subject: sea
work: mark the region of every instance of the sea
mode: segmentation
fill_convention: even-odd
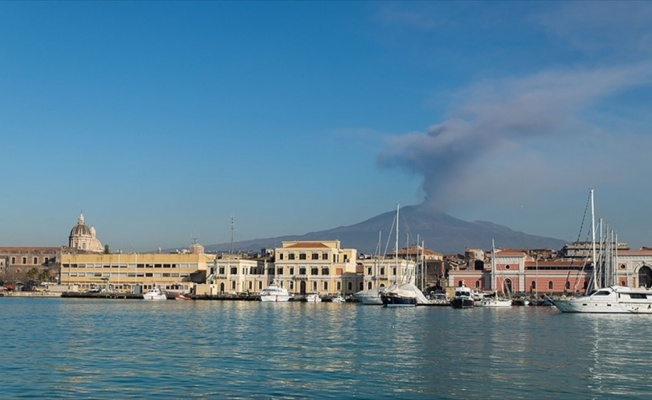
[[[163,301],[0,297],[0,398],[169,399],[575,399],[651,398],[650,364],[652,356],[652,315],[621,315],[562,314],[553,307],[529,307],[456,309],[441,307],[388,308],[351,303],[269,303],[238,301]]]

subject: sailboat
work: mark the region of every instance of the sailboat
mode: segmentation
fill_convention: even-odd
[[[593,273],[585,295],[576,297],[552,300],[553,305],[563,313],[637,313],[652,314],[652,290],[645,288],[634,288],[616,285],[613,276],[602,271],[596,253],[595,232],[594,192],[591,188],[590,193],[592,225],[592,253]]]
[[[476,305],[486,307],[508,307],[512,306],[512,298],[499,298],[498,293],[496,289],[496,277],[495,254],[495,247],[493,239],[492,242],[491,269],[492,288],[494,289],[493,296],[484,296],[482,300]],[[504,285],[504,279],[503,281],[503,287]]]
[[[385,307],[408,307],[417,305],[417,295],[414,289],[418,290],[414,285],[407,282],[398,283],[398,273],[400,269],[398,265],[398,249],[399,227],[399,206],[397,203],[396,216],[396,231],[395,256],[394,254],[396,270],[395,279],[395,283],[384,290],[380,295],[382,302]],[[408,275],[413,277],[413,275],[409,274]]]

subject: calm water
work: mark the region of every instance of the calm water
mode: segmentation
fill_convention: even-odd
[[[1,397],[58,398],[243,398],[252,399],[308,398],[407,399],[521,398],[572,399],[648,398],[652,388],[648,366],[652,357],[652,322],[649,315],[582,315],[560,314],[553,308],[531,307],[461,310],[433,307],[394,309],[353,304],[260,303],[256,302],[166,301],[0,298],[1,337],[0,346]]]

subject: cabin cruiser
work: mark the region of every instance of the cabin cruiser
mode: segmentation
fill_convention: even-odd
[[[451,301],[451,306],[454,308],[471,308],[475,306],[475,301],[471,289],[463,285],[456,288],[454,297]]]
[[[317,294],[314,293],[306,295],[305,300],[306,302],[313,303],[321,302],[322,300],[320,296]]]
[[[555,299],[551,300],[552,304],[564,313],[641,313],[652,314],[652,290],[645,288],[632,288],[624,286],[609,286],[598,290],[588,295],[569,298]]]
[[[260,300],[263,302],[285,302],[289,301],[290,297],[289,292],[278,284],[275,282],[268,286],[263,289],[260,296]]]
[[[167,300],[167,298],[166,294],[161,291],[157,286],[154,286],[150,291],[144,294],[143,295],[143,299],[148,300]]]

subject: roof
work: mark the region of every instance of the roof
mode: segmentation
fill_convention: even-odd
[[[292,244],[285,247],[286,249],[289,248],[328,248],[328,246],[321,242],[297,242]]]

